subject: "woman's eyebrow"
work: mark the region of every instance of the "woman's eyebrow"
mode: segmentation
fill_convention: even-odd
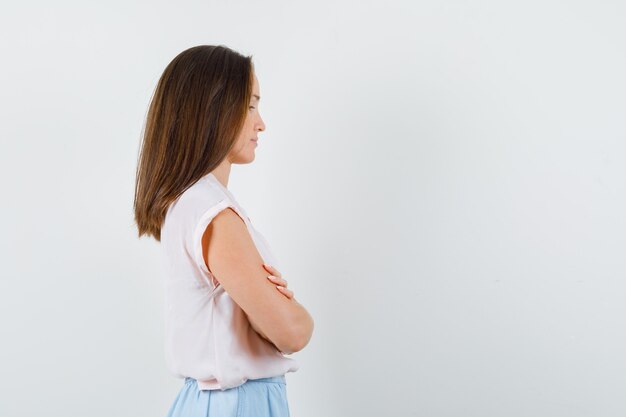
[[[255,94],[253,94],[253,98],[254,97],[258,100],[260,100],[260,96]]]

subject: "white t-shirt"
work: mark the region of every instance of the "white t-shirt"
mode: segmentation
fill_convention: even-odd
[[[190,377],[198,380],[198,387],[203,390],[228,389],[242,384],[248,380],[281,375],[298,370],[299,364],[292,358],[285,355],[264,339],[252,328],[243,310],[237,305],[209,271],[204,261],[202,250],[202,236],[211,220],[221,211],[230,206],[244,220],[255,244],[265,263],[280,268],[266,240],[252,225],[244,209],[239,205],[230,191],[210,172],[188,188],[168,209],[161,231],[161,243],[166,274],[164,286],[165,294],[165,359],[168,370],[179,378]]]

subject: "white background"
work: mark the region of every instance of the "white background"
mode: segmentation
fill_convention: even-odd
[[[262,97],[260,110],[266,124],[253,164],[233,167],[229,187],[271,244],[296,297],[316,319],[311,344],[295,355],[302,369],[287,376],[290,407],[293,417],[394,416],[561,417],[626,415],[626,255],[626,5],[619,1],[408,1],[221,2],[14,2],[1,5],[0,22],[0,173],[2,198],[0,308],[0,416],[164,416],[183,383],[165,370],[162,341],[162,272],[159,246],[153,239],[137,239],[132,210],[135,171],[141,131],[152,92],[163,69],[180,51],[199,44],[223,44],[254,58]]]

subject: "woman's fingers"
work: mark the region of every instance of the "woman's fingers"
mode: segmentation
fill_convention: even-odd
[[[269,278],[268,279],[274,283],[282,286],[287,287],[288,284],[286,280],[282,278],[271,275],[267,277]]]
[[[293,296],[293,292],[290,290],[286,288],[281,286],[277,286],[277,289],[286,296],[291,299]]]
[[[282,277],[282,275],[277,269],[270,265],[264,264],[262,265],[273,275],[280,278]]]
[[[293,297],[293,293],[292,291],[287,289],[287,281],[281,278],[279,278],[271,275],[267,277],[271,282],[275,284],[277,289],[284,295],[288,298],[292,298]]]
[[[273,275],[268,275],[268,279],[275,284],[278,290],[284,295],[289,298],[293,298],[293,292],[286,288],[288,284],[286,280],[282,278],[282,274],[278,270],[272,266],[265,264],[262,265]]]

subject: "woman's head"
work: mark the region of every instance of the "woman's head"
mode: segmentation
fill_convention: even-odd
[[[161,226],[170,203],[200,178],[212,171],[223,161],[234,163],[249,163],[253,161],[256,144],[250,140],[257,137],[257,132],[265,128],[257,109],[258,103],[254,96],[259,94],[258,80],[255,75],[251,56],[244,56],[224,46],[202,45],[187,49],[176,56],[166,67],[158,82],[151,100],[144,128],[136,175],[134,209],[139,238],[145,233],[159,241]]]

